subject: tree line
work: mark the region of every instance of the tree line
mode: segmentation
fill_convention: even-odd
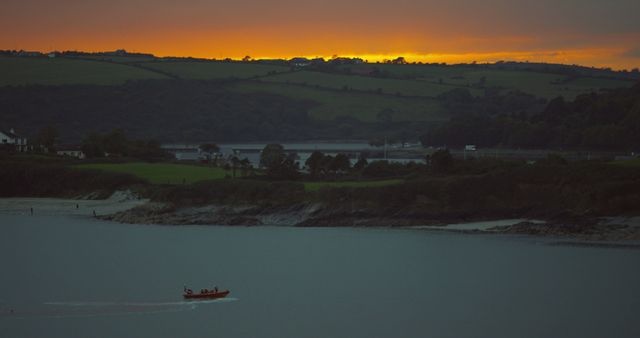
[[[426,132],[421,136],[421,141],[424,146],[463,146],[467,144],[473,144],[484,147],[495,147],[500,146],[524,148],[581,148],[611,150],[640,150],[640,83],[631,87],[580,95],[574,101],[569,102],[560,97],[550,100],[539,113],[530,113],[525,108],[536,100],[523,94],[509,94],[505,96],[489,96],[474,98],[460,90],[448,93],[440,99],[446,101],[454,116],[447,123]],[[502,102],[496,106],[491,106],[497,102]]]
[[[136,158],[147,161],[162,160],[170,158],[170,156],[166,151],[162,149],[159,142],[155,140],[133,140],[128,137],[122,129],[113,129],[112,131],[105,133],[92,132],[87,135],[82,142],[81,149],[87,158],[114,157],[129,157]]]
[[[386,160],[369,162],[365,156],[361,155],[357,161],[352,165],[347,154],[339,153],[333,156],[315,150],[304,163],[308,173],[305,177],[317,180],[332,180],[339,179],[344,180],[366,178],[380,178],[401,177],[414,173],[418,174],[428,172],[439,174],[449,173],[453,167],[454,162],[449,150],[444,149],[436,151],[425,158],[425,163],[409,162],[405,164],[392,162]],[[268,144],[262,149],[260,157],[260,166],[264,168],[266,177],[275,180],[295,180],[302,177],[301,169],[296,161],[297,154],[286,151],[281,144]]]

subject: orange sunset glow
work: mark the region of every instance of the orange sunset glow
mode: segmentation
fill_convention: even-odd
[[[268,1],[247,0],[238,2],[193,0],[180,2],[167,0],[101,1],[60,1],[27,0],[8,2],[0,14],[0,49],[52,51],[60,50],[102,51],[120,49],[151,53],[160,56],[188,56],[206,58],[241,58],[248,55],[254,58],[329,57],[333,55],[359,57],[373,62],[403,56],[410,62],[444,62],[448,63],[491,62],[506,60],[573,64],[620,69],[630,69],[640,66],[640,25],[634,14],[640,12],[639,2],[619,0],[606,3],[594,0],[580,1],[539,1],[534,4],[520,0],[508,2],[497,0],[479,2],[470,0],[442,1],[401,0],[391,3],[380,1],[355,1],[343,2],[332,0],[321,2],[280,0]]]

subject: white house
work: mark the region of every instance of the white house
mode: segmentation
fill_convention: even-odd
[[[303,57],[296,57],[289,60],[290,65],[294,66],[295,67],[305,67],[310,65],[311,63],[312,62],[308,59]]]
[[[73,157],[78,159],[82,159],[86,158],[86,157],[84,153],[79,146],[63,146],[58,148],[56,152],[58,156],[69,157]]]
[[[15,132],[13,128],[8,131],[4,130],[0,130],[0,145],[4,147],[11,146],[15,147],[15,150],[19,152],[27,152],[27,138],[19,136]]]

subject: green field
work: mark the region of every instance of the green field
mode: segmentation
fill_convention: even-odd
[[[473,95],[482,95],[484,90],[477,88],[484,77],[484,86],[506,90],[517,90],[549,99],[560,95],[571,101],[577,95],[606,89],[631,86],[634,82],[609,78],[581,77],[569,79],[565,75],[528,71],[489,69],[469,66],[366,64],[341,66],[342,70],[378,69],[386,78],[310,71],[290,72],[288,67],[253,63],[210,61],[201,60],[181,61],[129,56],[90,56],[79,57],[59,57],[51,59],[44,57],[0,57],[0,86],[35,84],[51,85],[74,84],[95,84],[102,85],[121,84],[129,80],[150,79],[166,79],[166,76],[153,70],[187,79],[245,79],[262,76],[262,81],[285,85],[297,85],[303,89],[296,89],[292,86],[282,87],[263,87],[264,91],[280,93],[290,97],[315,100],[321,104],[312,114],[327,119],[342,115],[355,116],[370,116],[369,108],[372,104],[360,103],[362,98],[344,99],[344,95],[330,95],[321,89],[342,90],[346,87],[352,89],[347,96],[358,96],[354,91],[380,92],[384,94],[433,98],[442,93],[458,87],[468,88]],[[412,107],[403,108],[407,102],[380,102],[381,99],[369,96],[372,100],[399,111],[399,120],[423,117],[425,109]],[[426,112],[435,113],[432,103]],[[135,67],[131,64],[139,64],[150,69]]]
[[[84,164],[76,166],[76,168],[85,169],[93,169],[110,171],[114,172],[131,174],[146,180],[154,184],[173,184],[192,183],[206,180],[221,179],[230,173],[221,168],[190,165],[162,163],[122,163],[120,164]]]
[[[461,78],[455,79],[451,78],[445,79],[445,83],[450,83],[460,85],[471,85],[480,83],[481,79],[485,78],[485,87],[501,88],[508,90],[517,90],[541,97],[550,98],[556,97],[562,94],[559,86],[553,84],[566,78],[562,75],[517,71],[489,70],[471,70],[462,74]]]
[[[443,122],[450,118],[441,101],[434,98],[438,95],[456,88],[468,88],[473,95],[483,95],[485,90],[478,88],[482,78],[486,88],[498,88],[503,91],[517,90],[549,99],[560,95],[569,101],[580,94],[594,92],[604,89],[631,86],[634,82],[609,78],[581,77],[568,79],[563,75],[529,71],[489,69],[478,66],[408,65],[372,64],[339,66],[345,71],[377,68],[385,78],[314,71],[290,71],[290,67],[253,63],[194,60],[156,59],[145,57],[125,56],[121,57],[87,56],[95,61],[69,57],[46,58],[42,57],[0,57],[0,86],[36,84],[51,85],[76,84],[116,85],[131,80],[154,79],[169,79],[170,74],[178,78],[199,80],[216,79],[246,79],[224,84],[228,89],[242,93],[263,92],[285,96],[289,98],[311,102],[309,113],[315,120],[328,121],[343,118],[353,118],[365,122],[387,122],[386,116],[378,115],[383,111],[391,111],[391,122]],[[145,68],[136,67],[132,64],[139,64]],[[253,80],[247,80],[255,77],[261,78]]]
[[[81,56],[64,56],[67,58],[87,59],[99,61],[106,61],[120,63],[138,63],[151,62],[159,59],[155,58],[146,56],[114,56],[86,55]]]
[[[620,166],[636,168],[640,168],[640,158],[634,158],[636,159],[626,160],[617,161],[611,162],[614,164]]]
[[[233,85],[232,89],[242,92],[264,92],[282,95],[290,98],[313,101],[319,104],[310,110],[311,117],[321,120],[332,120],[338,117],[352,117],[365,122],[376,122],[378,113],[385,109],[393,109],[393,121],[444,121],[448,118],[437,100],[425,98],[408,98],[348,91],[324,90],[306,86],[290,85],[274,83],[243,82]]]
[[[284,72],[289,70],[289,68],[280,66],[234,62],[194,61],[190,62],[184,61],[164,61],[160,62],[145,63],[144,66],[174,75],[181,78],[188,79],[201,79],[199,80],[233,78],[242,79],[265,75],[272,73]]]
[[[82,60],[63,58],[9,57],[0,57],[0,86],[37,84],[48,85],[83,84],[111,85],[124,83],[129,80],[144,79],[161,79],[167,77],[157,73],[126,65],[120,65],[106,62]]]
[[[371,64],[373,65],[357,65],[343,66],[343,69],[376,68],[392,77],[416,79],[435,84],[441,82],[446,85],[463,86],[471,86],[479,84],[481,78],[485,78],[485,87],[496,87],[506,90],[517,90],[549,99],[559,96],[563,96],[570,101],[580,94],[596,91],[605,88],[611,88],[628,87],[633,85],[633,81],[588,77],[579,77],[569,81],[565,75],[528,71],[485,69],[469,66],[416,65]]]
[[[435,82],[441,78],[448,78],[462,76],[467,72],[474,69],[472,67],[464,66],[453,66],[431,65],[420,65],[408,64],[404,65],[384,64],[362,64],[360,65],[346,65],[341,67],[345,69],[357,70],[359,68],[369,69],[374,67],[383,73],[393,77],[406,78],[419,78],[431,80]]]
[[[305,191],[311,192],[321,190],[319,189],[331,187],[333,188],[338,187],[360,188],[375,187],[380,187],[400,184],[404,183],[404,180],[398,179],[389,179],[391,180],[371,181],[356,181],[334,182],[304,182]]]
[[[418,96],[434,98],[443,93],[449,91],[456,87],[449,85],[442,85],[425,81],[370,77],[354,75],[346,75],[304,71],[268,76],[263,81],[282,83],[300,84],[335,89],[342,89],[346,87],[360,91],[381,92],[379,93],[407,96]],[[480,90],[471,89],[472,95],[482,95]]]

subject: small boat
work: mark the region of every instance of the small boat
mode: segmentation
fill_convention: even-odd
[[[204,289],[199,292],[201,293],[194,293],[192,290],[185,287],[183,295],[184,299],[217,299],[226,297],[230,292],[229,290],[219,291],[216,287],[214,290],[210,290]]]

